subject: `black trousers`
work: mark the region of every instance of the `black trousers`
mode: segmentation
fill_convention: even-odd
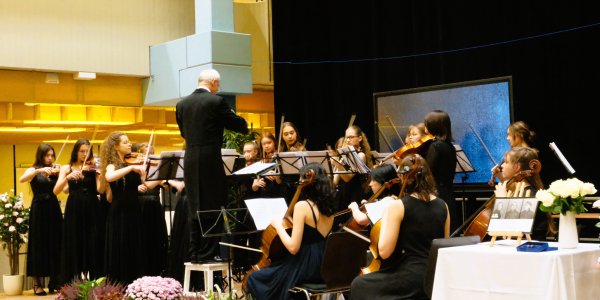
[[[189,252],[191,260],[203,260],[210,259],[219,254],[219,237],[203,237],[203,231],[206,235],[208,233],[217,234],[223,232],[222,222],[217,222],[219,213],[202,213],[211,210],[217,210],[226,205],[227,198],[226,187],[226,177],[222,161],[221,154],[220,145],[188,145],[186,149],[184,160],[184,178],[189,207],[188,221],[190,226],[190,237]],[[209,233],[206,231],[213,226]],[[213,227],[216,222],[218,225]]]

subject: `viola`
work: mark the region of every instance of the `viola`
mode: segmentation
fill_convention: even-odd
[[[422,136],[419,140],[412,143],[406,144],[399,149],[393,152],[382,160],[382,163],[392,158],[398,160],[402,159],[408,155],[418,153],[428,144],[435,139],[431,134],[427,134]]]
[[[467,221],[451,234],[451,238],[455,236],[468,224],[467,228],[465,229],[464,236],[479,236],[481,241],[485,238],[490,219],[492,214],[492,210],[497,196],[493,195],[472,215]],[[530,161],[528,170],[524,170],[519,172],[509,179],[506,185],[508,190],[514,190],[515,184],[521,182],[529,177],[540,173],[542,166],[540,160],[534,159]]]
[[[260,249],[263,254],[258,263],[252,266],[252,268],[247,271],[242,284],[243,291],[245,291],[248,276],[253,272],[269,266],[271,262],[276,261],[284,257],[287,251],[280,238],[276,230],[273,226],[269,225],[264,231],[262,235]],[[315,175],[314,171],[309,169],[300,181],[292,200],[283,218],[283,226],[288,232],[292,230],[293,224],[292,219],[294,207],[300,196],[303,188],[311,184],[312,184]]]

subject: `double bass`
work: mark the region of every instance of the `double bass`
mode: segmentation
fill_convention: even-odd
[[[248,276],[253,272],[269,266],[271,262],[276,261],[284,257],[288,251],[283,244],[277,232],[276,228],[271,225],[269,225],[264,231],[262,235],[260,249],[263,254],[259,261],[249,270],[247,271],[242,284],[242,289],[245,291]],[[295,205],[299,199],[303,188],[311,184],[312,184],[315,174],[313,170],[308,169],[304,175],[300,178],[298,186],[291,202],[283,218],[283,226],[289,234],[293,226],[293,222],[292,218]]]

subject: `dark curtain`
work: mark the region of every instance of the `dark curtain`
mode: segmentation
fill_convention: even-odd
[[[326,143],[332,145],[342,136],[352,113],[358,114],[355,123],[364,129],[371,141],[375,136],[372,93],[511,75],[513,79],[513,121],[524,120],[538,133],[534,146],[540,150],[543,181],[547,185],[555,179],[570,177],[548,147],[549,142],[554,141],[574,167],[578,178],[600,185],[600,177],[595,176],[598,163],[593,154],[598,153],[590,136],[600,127],[596,110],[591,108],[598,100],[600,60],[600,11],[591,2],[527,1],[272,1],[276,129],[283,112],[286,120],[294,122],[311,150],[324,149]],[[507,139],[504,134],[497,139]]]

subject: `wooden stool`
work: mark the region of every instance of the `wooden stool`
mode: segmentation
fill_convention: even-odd
[[[204,272],[204,285],[206,291],[211,291],[213,288],[213,271],[222,271],[223,277],[224,279],[228,274],[228,263],[224,262],[219,262],[200,264],[196,264],[189,262],[184,263],[185,267],[184,283],[183,290],[184,293],[190,293],[189,286],[190,288],[190,281],[191,271],[200,271]]]

